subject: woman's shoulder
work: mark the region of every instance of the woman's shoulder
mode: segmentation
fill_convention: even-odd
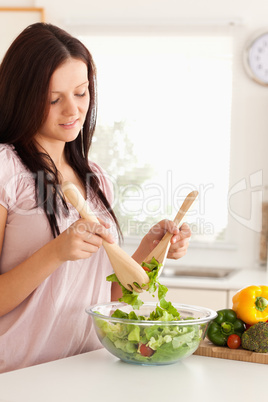
[[[8,209],[15,203],[16,197],[16,192],[19,184],[22,180],[21,179],[22,173],[24,173],[22,163],[21,163],[14,147],[14,146],[6,144],[0,144],[0,167],[1,165],[0,174],[0,204]]]
[[[97,163],[90,160],[88,161],[90,169],[97,175],[102,175],[102,176],[106,174],[105,170],[98,164]]]
[[[91,161],[89,161],[89,166],[91,170],[97,177],[99,181],[101,190],[104,192],[107,198],[110,203],[112,202],[114,193],[113,188],[113,180],[112,176],[99,165],[95,162]]]
[[[1,171],[0,176],[2,181],[5,177],[7,181],[11,176],[19,174],[23,172],[27,171],[19,157],[13,145],[5,144],[0,144],[0,159]]]
[[[0,154],[1,156],[6,155],[12,155],[14,154],[15,156],[15,147],[13,145],[9,144],[1,143],[0,146]]]
[[[9,144],[0,144],[0,157],[2,162],[5,161],[8,163],[9,162],[19,162],[19,158],[16,151],[14,146]]]
[[[1,167],[5,169],[10,169],[10,166],[16,164],[17,162],[18,157],[16,153],[15,148],[13,145],[5,144],[0,144],[0,155]]]

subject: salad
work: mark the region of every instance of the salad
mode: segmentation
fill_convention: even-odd
[[[182,320],[178,311],[171,303],[165,300],[168,288],[158,282],[158,273],[161,266],[154,257],[149,264],[145,263],[140,264],[146,271],[149,277],[149,282],[147,291],[154,294],[158,289],[158,302],[155,309],[144,315],[139,315],[133,310],[142,310],[143,301],[139,298],[139,293],[134,291],[132,292],[122,286],[115,274],[113,274],[107,277],[107,281],[118,282],[122,289],[123,296],[118,300],[132,306],[133,311],[127,312],[117,309],[113,313],[111,317],[120,320],[106,320],[101,318],[96,318],[97,330],[103,344],[109,351],[121,359],[125,361],[155,364],[167,364],[192,354],[198,347],[203,331],[200,325],[180,325]]]

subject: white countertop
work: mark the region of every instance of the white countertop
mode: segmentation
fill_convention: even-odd
[[[265,400],[265,385],[267,381],[268,367],[263,364],[251,363],[206,357],[197,356],[193,355],[175,364],[162,366],[143,366],[125,363],[119,360],[104,349],[40,365],[14,371],[8,373],[0,374],[0,402],[74,402],[105,401],[110,402],[124,400],[128,402],[147,401],[159,402],[183,400],[189,402],[203,401],[210,402],[227,402]]]
[[[251,270],[243,269],[239,269],[238,271],[232,274],[226,278],[216,278],[188,277],[166,277],[162,275],[160,278],[160,282],[164,285],[168,287],[191,288],[208,289],[231,290],[238,290],[244,287],[252,285],[268,285],[268,275],[266,269]]]

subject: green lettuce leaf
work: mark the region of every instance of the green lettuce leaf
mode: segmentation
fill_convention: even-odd
[[[110,274],[106,279],[107,281],[116,282],[119,284],[122,290],[122,296],[119,300],[120,302],[124,302],[132,306],[134,310],[135,309],[139,309],[140,307],[143,303],[141,299],[139,297],[139,293],[135,291],[130,291],[123,286],[120,282],[115,274]]]

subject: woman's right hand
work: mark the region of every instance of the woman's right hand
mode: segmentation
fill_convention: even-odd
[[[57,237],[54,241],[56,243],[59,260],[63,262],[69,260],[73,261],[79,259],[84,259],[88,258],[93,254],[97,252],[102,245],[103,240],[113,244],[114,241],[112,236],[107,229],[111,226],[100,219],[100,223],[96,223],[90,222],[84,219],[79,219]]]

